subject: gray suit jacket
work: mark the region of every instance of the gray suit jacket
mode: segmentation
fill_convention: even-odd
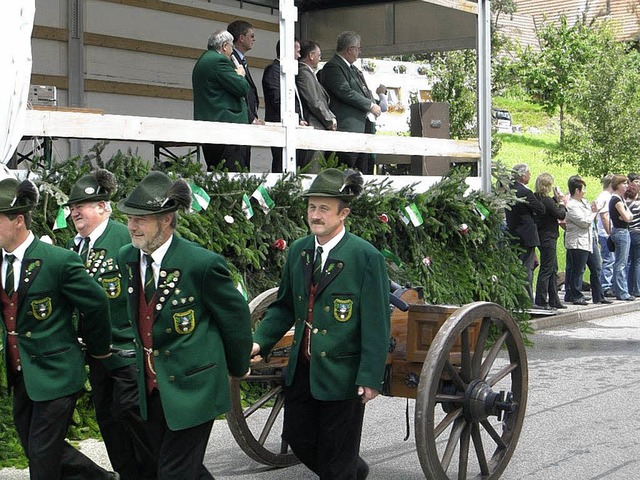
[[[303,107],[304,117],[308,124],[318,129],[331,129],[335,116],[329,107],[329,95],[319,82],[312,69],[307,65],[299,61],[299,66],[298,73],[296,77],[296,84]]]

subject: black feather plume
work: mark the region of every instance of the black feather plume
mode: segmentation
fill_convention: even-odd
[[[364,180],[361,173],[357,171],[350,169],[346,169],[343,173],[344,178],[342,187],[340,191],[346,194],[350,194],[356,197],[362,193],[363,189]]]
[[[23,180],[18,186],[16,190],[15,205],[19,206],[28,205],[33,205],[37,204],[39,198],[39,194],[37,189],[35,185],[32,181],[28,180]]]
[[[167,198],[166,203],[171,202],[179,209],[186,211],[190,209],[192,202],[192,192],[188,183],[182,179],[178,179],[172,184],[167,193]]]
[[[117,185],[116,178],[114,174],[105,169],[99,169],[95,171],[94,170],[93,174],[99,187],[97,193],[105,194],[110,196],[116,191]]]

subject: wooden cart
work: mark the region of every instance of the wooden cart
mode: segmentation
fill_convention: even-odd
[[[384,395],[416,399],[414,424],[418,457],[426,479],[497,479],[505,469],[515,449],[523,423],[526,408],[528,376],[525,346],[518,326],[508,311],[494,303],[476,302],[461,307],[428,305],[421,299],[421,290],[407,289],[394,293],[410,306],[407,312],[392,308],[391,338],[384,389]],[[252,365],[253,373],[246,382],[231,381],[232,409],[227,415],[228,424],[239,446],[250,458],[267,465],[285,467],[299,462],[281,439],[283,399],[283,370],[287,365],[292,336],[290,331],[275,347],[268,361]],[[250,304],[253,323],[258,322],[269,304],[276,299],[277,288],[260,294]],[[261,396],[248,407],[241,404],[241,389],[260,385]]]

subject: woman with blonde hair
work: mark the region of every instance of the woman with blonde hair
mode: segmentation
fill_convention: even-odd
[[[545,309],[562,309],[567,307],[560,300],[558,295],[557,276],[558,267],[556,246],[559,233],[558,222],[565,219],[566,213],[566,208],[563,202],[563,195],[557,187],[553,188],[554,178],[548,173],[542,173],[537,178],[535,184],[535,196],[545,205],[545,212],[534,216],[540,242],[539,248],[540,256],[540,263],[535,295],[535,306]]]
[[[614,291],[618,300],[632,301],[636,298],[629,294],[626,269],[629,256],[630,242],[629,223],[633,220],[633,216],[625,202],[624,197],[628,187],[628,178],[623,175],[614,175],[612,179],[611,186],[613,193],[609,205],[609,214],[612,226],[610,239],[611,238],[615,246],[615,259],[613,269],[613,283]]]

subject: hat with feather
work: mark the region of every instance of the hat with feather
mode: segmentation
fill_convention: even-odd
[[[191,189],[186,181],[182,179],[172,180],[164,173],[157,171],[152,171],[144,178],[129,196],[118,203],[118,209],[127,215],[144,216],[171,212],[181,209],[188,211],[191,205],[192,199]]]
[[[117,188],[116,178],[112,173],[104,169],[98,169],[80,178],[73,186],[68,200],[65,205],[70,205],[79,203],[103,201],[109,200]]]
[[[0,183],[0,213],[5,214],[16,214],[28,212],[37,204],[39,195],[36,186],[29,180],[20,181],[14,178],[5,178]]]
[[[304,197],[332,197],[348,202],[362,193],[363,189],[363,178],[360,172],[350,169],[343,171],[334,168],[330,168],[320,172],[313,181],[308,190],[301,195]]]

